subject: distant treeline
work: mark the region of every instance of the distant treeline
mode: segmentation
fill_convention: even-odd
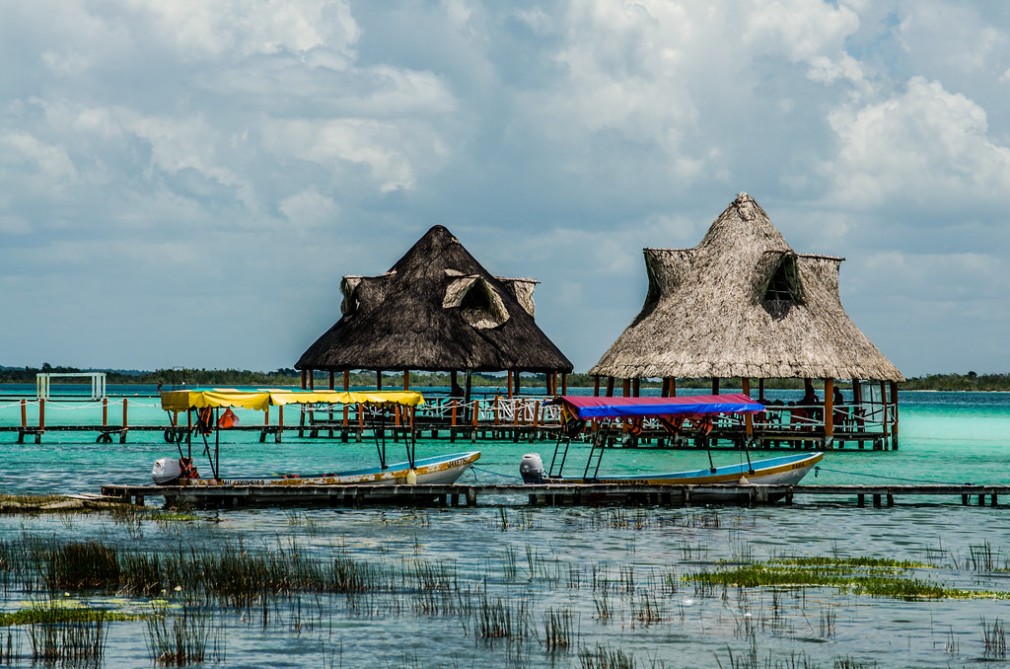
[[[161,369],[152,371],[134,370],[83,369],[45,364],[38,368],[0,366],[0,383],[34,383],[39,372],[60,373],[105,372],[108,384],[140,384],[172,386],[251,386],[268,387],[301,386],[301,373],[293,368],[282,368],[269,372],[231,369],[215,370],[188,368]],[[970,370],[967,374],[933,374],[909,379],[900,386],[904,390],[997,391],[1010,391],[1010,374],[978,374]],[[446,387],[450,385],[450,374],[446,372],[410,372],[410,387]],[[474,373],[471,379],[471,386],[485,388],[506,387],[506,377],[502,374]],[[802,389],[803,379],[770,379],[764,384],[767,389]],[[375,387],[376,382],[375,372],[352,372],[350,379],[351,386]],[[568,374],[568,387],[593,387],[595,378],[583,373]],[[711,388],[711,381],[707,379],[679,379],[676,384],[681,388]],[[402,387],[403,373],[383,373],[383,388]],[[521,383],[525,387],[544,385],[544,374],[524,374]],[[328,386],[328,373],[318,371],[315,375],[315,387]],[[740,379],[722,379],[721,388],[738,388],[742,386]],[[660,388],[660,380],[642,382],[642,388]],[[342,387],[342,375],[337,374],[334,382],[338,387]],[[70,383],[74,380],[54,379],[53,383]],[[459,373],[458,381],[463,384],[465,376]],[[615,389],[620,393],[620,385]]]

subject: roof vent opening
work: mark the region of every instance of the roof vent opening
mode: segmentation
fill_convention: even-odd
[[[783,256],[775,268],[762,295],[762,303],[766,310],[774,316],[779,317],[785,316],[792,306],[803,304],[803,292],[798,269],[797,259],[794,254],[788,254]]]
[[[452,281],[447,288],[443,301],[443,308],[458,308],[465,321],[474,328],[483,329],[490,329],[498,327],[505,323],[509,318],[509,314],[502,299],[497,292],[487,281],[480,277],[466,277]]]

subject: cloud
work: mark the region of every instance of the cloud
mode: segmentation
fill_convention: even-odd
[[[854,108],[842,108],[828,116],[839,142],[838,156],[822,167],[832,183],[831,203],[862,209],[899,205],[918,210],[970,210],[1001,205],[1010,183],[1010,149],[996,142],[989,136],[986,111],[965,96],[947,91],[941,83],[916,77],[909,81],[905,91],[881,101]]]

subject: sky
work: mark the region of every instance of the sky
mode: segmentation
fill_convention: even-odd
[[[341,276],[383,274],[431,225],[442,224],[494,275],[537,278],[537,322],[581,372],[591,367],[637,314],[646,296],[643,247],[692,248],[739,191],[751,194],[797,252],[843,256],[840,295],[850,317],[905,374],[1010,372],[1009,232],[1006,201],[1010,191],[1010,3],[963,0],[596,1],[329,0],[34,0],[0,5],[0,364],[139,369],[194,367],[268,370],[292,366],[309,345],[339,318]]]

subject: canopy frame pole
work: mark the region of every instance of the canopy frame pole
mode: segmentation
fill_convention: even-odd
[[[414,413],[415,407],[410,407],[406,410],[410,411],[410,440],[405,439],[409,467],[413,470],[415,468],[416,446],[416,432],[413,427],[414,423]]]
[[[374,420],[374,415],[379,409],[367,404],[361,405],[368,408],[368,413],[373,415],[373,437],[375,441],[381,469],[385,470],[387,468],[386,459],[385,429],[385,416],[384,412],[380,412],[378,421]]]

